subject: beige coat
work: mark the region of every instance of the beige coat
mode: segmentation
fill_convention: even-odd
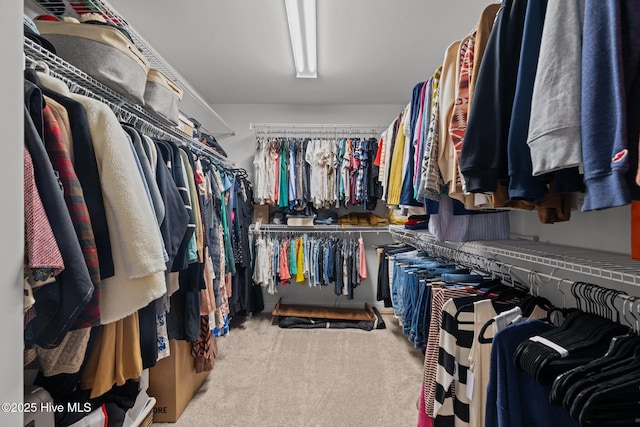
[[[111,323],[130,315],[166,293],[166,285],[164,271],[163,246],[155,217],[148,200],[143,182],[138,170],[135,158],[126,134],[115,115],[106,104],[84,96],[72,94],[63,82],[48,75],[39,73],[42,84],[81,103],[85,108],[93,142],[101,182],[113,256],[115,275],[102,281],[102,294],[100,302],[101,324]]]

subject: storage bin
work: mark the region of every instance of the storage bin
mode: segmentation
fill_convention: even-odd
[[[179,104],[182,99],[183,94],[183,90],[161,72],[152,68],[147,75],[146,89],[144,95],[145,107],[163,116],[175,125],[179,125]]]
[[[181,131],[186,134],[190,137],[194,137],[195,125],[193,122],[181,114],[179,114],[179,121],[176,127]]]
[[[108,25],[102,25],[36,20],[36,24],[42,36],[51,42],[57,51],[57,55],[88,74],[115,91],[137,103],[144,105],[144,96],[148,73],[150,69],[150,63],[133,43],[120,30]]]
[[[170,356],[161,360],[153,367],[149,369],[150,382],[148,391],[148,395],[153,397],[156,401],[153,407],[153,422],[176,422],[209,375],[209,371],[197,373],[195,367],[195,360],[191,354],[192,344],[186,341],[169,340],[170,350]]]

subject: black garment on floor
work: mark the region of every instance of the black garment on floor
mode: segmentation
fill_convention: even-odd
[[[385,329],[386,325],[382,317],[377,308],[373,307],[372,308],[376,317],[376,321],[358,321],[340,320],[316,319],[291,316],[285,317],[281,317],[279,321],[279,327],[293,329],[359,329],[367,331],[370,331],[374,329]]]

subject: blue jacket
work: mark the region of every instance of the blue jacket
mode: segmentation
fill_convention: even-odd
[[[532,98],[544,23],[547,5],[547,0],[528,1],[524,25],[517,82],[508,138],[509,194],[510,199],[523,199],[533,202],[542,200],[545,196],[546,186],[542,177],[534,177],[530,152],[527,141]]]
[[[635,177],[638,161],[638,99],[639,83],[637,77],[640,58],[640,11],[634,2],[627,0],[586,0],[585,11],[582,68],[582,122],[583,156],[586,190],[583,211],[607,208],[629,204],[632,198],[630,188],[637,192],[637,187],[630,176]]]
[[[405,143],[410,144],[410,148],[408,166],[403,181],[400,199],[400,205],[407,206],[423,206],[414,197],[413,179],[414,173],[414,158],[416,146],[413,143],[415,126],[418,118],[419,112],[422,107],[420,104],[420,97],[423,86],[428,82],[422,82],[414,86],[411,99],[411,115],[410,122],[411,130]]]
[[[562,407],[554,406],[549,402],[549,387],[544,387],[540,385],[524,371],[517,370],[513,362],[513,356],[519,344],[531,337],[546,332],[554,327],[539,320],[533,320],[510,326],[499,332],[494,336],[491,352],[491,360],[490,377],[487,389],[486,412],[485,427],[566,427],[579,426]]]

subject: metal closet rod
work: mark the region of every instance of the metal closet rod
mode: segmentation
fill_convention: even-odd
[[[382,233],[388,233],[388,227],[382,226],[352,226],[330,225],[314,225],[313,227],[305,226],[294,226],[271,224],[261,224],[259,232],[272,233],[294,233],[298,234],[311,233],[333,233],[337,234],[348,233],[365,233],[369,232]],[[255,225],[251,223],[249,230],[252,234],[256,232]]]
[[[250,123],[250,130],[262,133],[295,133],[318,134],[343,133],[379,133],[388,128],[388,125],[380,124],[314,124],[292,123]]]
[[[567,290],[576,284],[585,283],[585,282],[578,281],[539,272],[535,270],[513,265],[496,259],[468,253],[456,248],[441,246],[434,242],[415,242],[410,245],[419,249],[423,249],[435,256],[451,260],[461,265],[467,266],[476,271],[484,272],[499,277],[507,282],[511,282],[515,287],[515,283],[519,283],[529,288],[530,293],[537,295],[541,295],[540,289],[542,284],[543,290],[551,283],[555,283],[558,291],[566,298]],[[637,299],[621,292],[614,297],[625,302],[632,301]],[[520,277],[516,278],[512,275],[516,272],[526,275],[526,281]],[[610,289],[595,285],[590,285],[605,289]],[[566,284],[565,289],[561,288],[563,284]]]
[[[470,242],[460,243],[452,249],[459,249],[465,252],[481,255],[488,252],[492,257],[503,256],[520,261],[538,264],[544,268],[552,268],[567,271],[589,277],[608,280],[630,286],[640,286],[640,270],[638,261],[631,260],[624,256],[602,252],[592,251],[585,253],[579,248],[573,248],[580,253],[574,255],[564,253],[562,247],[555,245],[549,245],[536,242],[520,242],[516,244],[508,241],[498,242]],[[417,245],[436,242],[439,246],[452,247],[453,242],[437,242],[431,233],[411,232],[394,226],[389,228],[393,236],[399,240]]]

